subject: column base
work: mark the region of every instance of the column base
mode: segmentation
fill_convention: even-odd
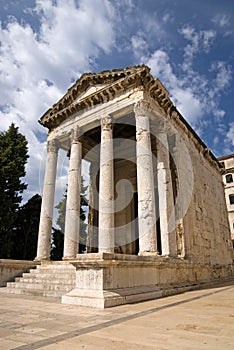
[[[157,251],[153,252],[143,251],[139,251],[138,256],[159,256],[159,252]]]
[[[62,257],[62,261],[66,261],[73,260],[77,258],[77,256],[68,256],[70,257],[66,256],[64,257]]]
[[[46,261],[50,261],[50,257],[37,257],[33,260],[36,262]]]

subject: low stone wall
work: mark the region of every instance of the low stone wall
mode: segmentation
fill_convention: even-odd
[[[29,271],[29,269],[35,268],[39,263],[38,262],[21,260],[0,259],[0,287],[5,287],[8,281],[9,282],[14,281],[15,277],[18,277],[22,275],[22,273]]]
[[[76,288],[61,298],[63,303],[97,307],[102,308],[123,304],[151,299],[182,292],[186,290],[198,288],[202,285],[222,281],[233,278],[233,265],[208,265],[195,263],[190,260],[152,256],[136,256],[102,253],[104,254],[89,254],[81,256],[76,260],[71,262],[76,268]]]

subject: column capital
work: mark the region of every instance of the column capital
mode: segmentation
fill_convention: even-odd
[[[112,117],[109,115],[107,115],[101,118],[101,128],[104,130],[111,130],[113,128],[112,121]]]
[[[48,141],[47,142],[47,152],[50,152],[57,153],[59,148],[59,144],[58,144],[57,140],[53,139]]]
[[[147,116],[151,114],[152,110],[148,101],[144,100],[139,100],[134,106],[134,112],[136,117],[145,116]]]
[[[75,143],[80,142],[81,132],[81,130],[79,126],[77,125],[71,130],[71,134],[70,137],[71,143]]]

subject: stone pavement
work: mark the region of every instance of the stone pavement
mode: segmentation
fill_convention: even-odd
[[[103,310],[77,306],[63,305],[58,299],[33,297],[18,295],[0,294],[0,350],[14,349],[19,350],[28,350],[39,349],[43,350],[86,349],[91,350],[95,349],[109,350],[116,349],[120,350],[125,349],[149,350],[153,349],[162,350],[169,350],[173,349],[186,350],[200,349],[211,350],[221,349],[230,350],[234,348],[234,284],[227,283],[212,288],[189,292],[183,294],[136,304],[125,305]]]

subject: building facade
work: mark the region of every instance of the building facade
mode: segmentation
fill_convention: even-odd
[[[68,151],[70,160],[69,164],[63,260],[70,261],[76,268],[77,287],[62,298],[62,302],[66,303],[105,307],[116,305],[123,303],[149,299],[163,295],[163,290],[176,289],[221,278],[231,277],[232,271],[232,247],[220,168],[220,164],[177,110],[170,99],[168,91],[159,80],[153,78],[148,67],[144,65],[96,73],[84,74],[53,107],[48,110],[40,119],[40,123],[49,129],[47,145],[47,157],[36,261],[50,260],[50,249],[56,173],[58,167],[57,156],[60,148]],[[82,159],[89,163],[89,206],[87,240],[87,254],[78,254],[79,237],[80,185]]]
[[[223,168],[222,174],[224,186],[225,196],[228,213],[229,222],[232,240],[233,242],[233,247],[234,245],[234,154],[231,154],[226,156],[218,158],[224,169]]]

